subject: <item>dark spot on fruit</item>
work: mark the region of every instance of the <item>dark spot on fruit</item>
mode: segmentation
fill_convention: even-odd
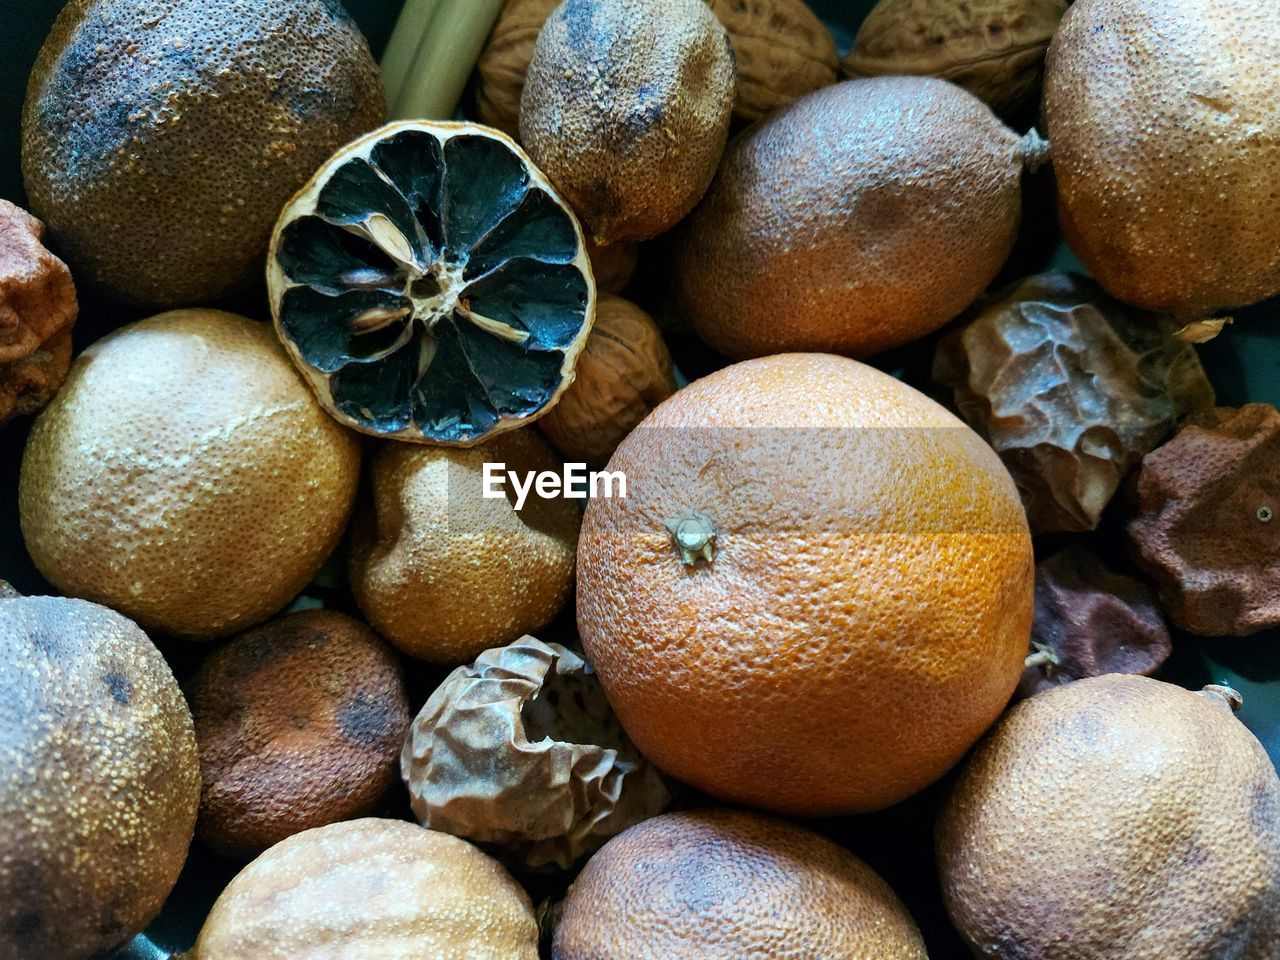
[[[567,31],[567,39],[571,47],[584,50],[592,46],[594,23],[594,0],[567,0],[564,6],[562,15]],[[607,47],[610,39],[603,35],[595,39],[597,43],[602,43]]]
[[[365,693],[358,693],[339,710],[338,721],[341,734],[352,742],[367,748],[379,748],[393,732],[393,711],[389,705]]]
[[[129,705],[131,698],[131,685],[126,677],[118,671],[110,671],[103,679],[108,691],[115,702],[124,705]]]
[[[45,920],[41,913],[33,910],[26,910],[20,912],[9,921],[6,928],[8,939],[17,944],[32,947],[43,944],[44,940]]]

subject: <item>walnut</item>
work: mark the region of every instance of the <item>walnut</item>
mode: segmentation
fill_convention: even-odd
[[[672,799],[666,782],[629,741],[611,709],[590,665],[576,652],[526,636],[511,645],[486,651],[471,665],[454,670],[429,699],[413,723],[401,757],[401,768],[416,817],[426,826],[480,843],[531,868],[555,864],[565,869],[631,825],[660,813]]]
[[[1166,317],[1138,312],[1111,299],[1091,280],[1073,275],[1049,273],[1028,278],[985,304],[974,318],[941,340],[934,360],[934,379],[954,390],[955,403],[964,419],[994,446],[1017,483],[1034,533],[1093,530],[1125,475],[1172,432],[1185,414],[1213,406],[1213,393],[1193,347],[1174,338],[1178,325]]]
[[[991,105],[997,112],[1008,113],[1030,100],[1038,89],[1046,50],[1070,0],[970,0],[966,4],[948,0],[881,0],[864,21],[853,47],[841,65],[851,78],[897,74],[934,76],[959,84]]]
[[[813,91],[836,82],[838,78],[838,54],[834,40],[828,30],[802,0],[709,0],[711,8],[728,31],[737,62],[738,88],[734,110],[735,117],[752,122]]]
[[[733,114],[741,120],[752,121],[816,89],[838,80],[838,53],[831,34],[802,0],[707,0],[729,34],[737,62],[738,90]],[[480,120],[518,138],[518,115],[525,77],[537,36],[550,13],[559,5],[558,0],[507,0],[477,64],[476,105]]]
[[[1173,439],[1145,457],[1134,481],[1135,513],[1128,530],[1143,569],[1155,580],[1166,612],[1177,625],[1190,632],[1206,636],[1245,635],[1280,623],[1280,412],[1269,404],[1250,404],[1238,409],[1220,408],[1193,416]]]
[[[41,244],[45,225],[22,209],[0,199],[0,424],[16,416],[38,413],[53,396],[68,371],[71,354],[71,333],[78,311],[75,289],[68,268]]]
[[[567,460],[602,467],[629,432],[676,389],[671,357],[656,323],[642,310],[625,299],[602,293],[597,302],[595,324],[577,364],[575,381],[551,410],[536,423]]]
[[[1075,544],[1037,565],[1035,589],[1035,611],[1031,638],[1033,650],[1017,691],[1025,697],[1044,689],[1083,678],[1112,673],[1152,675],[1171,653],[1171,640],[1153,592],[1141,580],[1109,571],[1097,555]]]

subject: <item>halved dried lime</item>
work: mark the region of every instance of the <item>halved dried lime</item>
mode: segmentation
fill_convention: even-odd
[[[569,208],[515,142],[498,131],[468,123],[395,122],[342,148],[285,208],[273,234],[267,280],[276,327],[288,351],[325,406],[341,421],[362,432],[407,440],[465,446],[528,423],[550,408],[572,381],[574,365],[590,331],[597,296],[581,230]]]

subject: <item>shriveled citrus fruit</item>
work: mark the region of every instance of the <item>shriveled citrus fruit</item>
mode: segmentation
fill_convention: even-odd
[[[734,359],[797,350],[819,350],[866,357],[928,334],[958,315],[992,282],[1014,246],[1021,215],[1021,177],[1025,166],[1043,160],[1044,144],[1034,134],[1020,140],[979,98],[945,81],[927,77],[884,77],[845,82],[817,91],[776,112],[731,141],[708,193],[679,230],[674,256],[676,296],[703,341]]]
[[[671,228],[692,209],[709,185],[726,143],[735,95],[734,55],[727,32],[703,0],[565,0],[552,11],[537,37],[521,97],[519,124],[521,142],[571,204],[598,245],[647,240]]]
[[[570,595],[580,514],[575,500],[543,497],[530,487],[522,507],[504,473],[512,470],[522,478],[562,469],[560,462],[539,432],[531,429],[501,435],[468,450],[385,443],[372,457],[367,485],[353,521],[349,562],[350,586],[361,609],[375,630],[411,656],[446,664],[468,663],[488,648],[505,645],[548,624]],[[504,482],[494,498],[486,496],[486,464],[494,464]]]
[[[595,287],[579,224],[551,185],[513,141],[496,130],[468,123],[397,122],[373,132],[337,152],[281,213],[272,242],[267,274],[273,314],[281,340],[325,407],[342,422],[362,432],[401,439],[464,446],[531,421],[555,401],[572,380],[575,359],[586,341],[594,314]]]
[[[888,885],[857,857],[814,832],[782,820],[743,811],[706,809],[660,816],[637,825],[611,841],[591,859],[569,891],[554,934],[552,960],[654,960],[677,957],[683,960],[790,960],[926,960],[925,946],[914,921]]]
[[[200,792],[200,773],[191,715],[179,686],[162,655],[135,623],[101,605],[59,597],[21,597],[0,589],[0,960],[86,960],[107,955],[146,926],[158,914],[181,872],[192,836]]]
[[[640,750],[664,770],[719,798],[800,814],[849,813],[883,808],[925,787],[953,765],[1000,713],[1018,681],[1027,649],[1032,615],[1033,568],[1030,535],[1017,490],[994,451],[948,411],[903,383],[858,362],[828,355],[792,354],[739,363],[694,383],[665,401],[623,441],[608,466],[628,476],[627,499],[595,499],[587,505],[578,552],[578,623],[585,647],[624,726]]]
[[[31,74],[22,122],[22,167],[33,210],[47,222],[79,281],[116,297],[155,309],[186,307],[227,297],[261,283],[261,264],[278,210],[335,148],[386,121],[386,102],[378,66],[354,19],[335,0],[281,0],[248,4],[238,0],[170,0],[144,4],[133,0],[69,0],[55,22]]]
[[[537,925],[528,896],[500,864],[465,841],[406,822],[384,819],[362,819],[306,830],[275,845],[237,874],[216,901],[187,960],[329,960],[352,958],[376,960],[537,960]]]
[[[967,760],[937,823],[937,850],[943,890],[952,919],[980,957],[996,960],[1269,960],[1280,955],[1280,780],[1263,746],[1233,714],[1241,699],[1231,689],[1212,685],[1197,693],[1149,678],[1114,674],[1084,679],[1037,694],[1008,713]]]
[[[1077,255],[1113,296],[1143,308],[1171,313],[1188,322],[1280,294],[1280,76],[1274,54],[1280,46],[1280,4],[1250,0],[1078,0],[1068,11],[1047,54],[1043,111],[1051,143],[1063,233]]]
[[[27,548],[41,573],[63,592],[111,606],[148,628],[195,639],[227,635],[265,619],[282,608],[305,586],[341,538],[356,492],[360,461],[360,439],[326,415],[284,355],[270,327],[233,314],[205,309],[165,313],[127,326],[90,346],[75,362],[60,392],[36,421],[24,451],[19,488],[20,521]]]

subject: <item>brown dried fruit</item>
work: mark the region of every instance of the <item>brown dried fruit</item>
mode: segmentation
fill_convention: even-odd
[[[486,651],[472,665],[455,669],[430,698],[413,724],[401,757],[401,769],[415,813],[424,826],[495,847],[533,868],[554,863],[564,869],[630,826],[661,812],[672,798],[662,777],[638,752],[615,717],[589,664],[576,652],[526,636],[511,645]]]
[[[601,247],[587,241],[587,252],[596,285],[598,291],[616,294],[621,293],[631,281],[638,264],[638,245],[634,243],[616,243]]]
[[[838,51],[828,30],[802,0],[709,0],[709,5],[728,32],[736,59],[737,91],[733,112],[735,117],[749,122],[838,79]],[[520,101],[527,70],[539,31],[560,0],[507,0],[477,66],[476,104],[481,121],[517,137]]]
[[[40,411],[53,396],[68,371],[71,354],[71,334],[78,311],[76,292],[68,268],[41,244],[45,224],[13,204],[0,199],[0,422]]]
[[[551,14],[538,37],[529,66],[520,106],[520,138],[532,159],[575,210],[592,240],[598,245],[650,239],[671,228],[693,208],[710,183],[727,141],[735,88],[735,62],[727,32],[701,0],[565,0]]]
[[[1178,627],[1205,636],[1245,635],[1280,623],[1280,457],[1280,413],[1270,404],[1250,404],[1238,409],[1220,408],[1194,416],[1170,441],[1147,456],[1136,476],[1136,515],[1128,528],[1141,564],[1156,583],[1166,611]]]
[[[994,298],[972,320],[940,341],[932,373],[938,382],[954,389],[955,403],[964,419],[994,446],[1017,483],[1034,533],[1093,530],[1127,472],[1171,433],[1183,415],[1212,406],[1214,395],[1193,347],[1174,338],[1178,325],[1167,318],[1143,313],[1116,303],[1091,281],[1077,275],[1050,273],[1029,277]]]
[[[1152,675],[1171,653],[1171,639],[1152,592],[1143,581],[1110,571],[1096,554],[1075,544],[1036,566],[1035,609],[1031,640],[1033,651],[1018,688],[1021,696],[1086,677],[1115,673]]]
[[[813,91],[836,82],[838,78],[838,52],[830,32],[802,0],[709,0],[710,7],[728,31],[736,59],[738,83],[733,115],[739,119],[753,121]]]
[[[841,65],[848,76],[915,75],[935,76],[963,86],[1000,112],[1010,112],[1031,98],[1039,85],[1046,51],[1069,0],[970,0],[966,4],[947,0],[881,0],[863,22],[853,47]]]
[[[228,856],[249,857],[302,830],[372,814],[395,780],[397,755],[411,719],[398,660],[390,647],[360,621],[331,610],[308,610],[288,614],[241,635],[214,653],[203,665],[189,692],[199,746],[203,785],[198,830],[204,841]]]
[[[556,406],[537,423],[568,461],[580,461],[592,466],[603,466],[628,433],[677,388],[671,358],[657,325],[643,310],[625,299],[605,294],[597,300],[596,320],[584,350],[577,363],[575,381]]]

